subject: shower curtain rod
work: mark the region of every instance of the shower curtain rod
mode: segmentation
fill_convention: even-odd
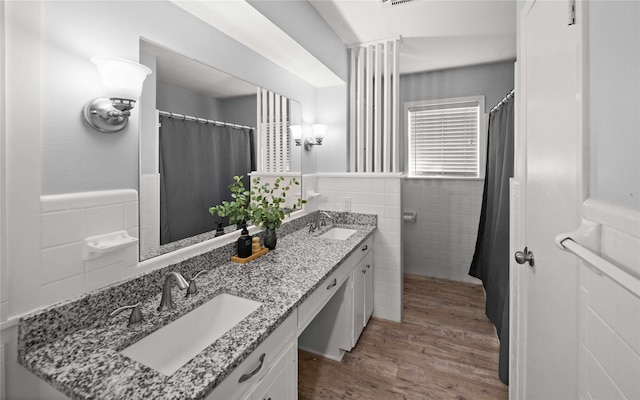
[[[159,115],[171,118],[180,119],[196,122],[207,124],[212,124],[220,126],[229,126],[238,129],[256,129],[252,127],[241,125],[212,120],[181,114],[158,110]]]
[[[504,98],[497,103],[490,111],[489,113],[491,113],[498,109],[501,105],[513,96],[515,92],[515,89],[513,89],[508,93],[506,94]]]

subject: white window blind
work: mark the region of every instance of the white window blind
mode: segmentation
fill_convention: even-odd
[[[479,155],[480,107],[478,101],[458,103],[440,103],[412,106],[408,106],[409,150],[409,174],[413,176],[444,176],[479,177]]]

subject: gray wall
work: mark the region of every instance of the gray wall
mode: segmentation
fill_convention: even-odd
[[[589,185],[588,189],[589,197],[627,208],[640,209],[640,1],[591,1],[586,3],[588,15],[587,25],[588,33],[587,65],[588,83],[587,95],[588,101]]]
[[[256,114],[257,106],[257,95],[249,95],[221,100],[219,103],[222,117],[224,122],[226,122],[253,127],[257,128]]]
[[[310,151],[316,156],[317,168],[318,172],[348,172],[348,147],[347,124],[347,114],[343,111],[348,109],[348,89],[346,85],[332,87],[324,88],[318,90],[318,122],[327,125],[326,135],[322,146],[316,146]]]
[[[97,69],[90,61],[91,56],[104,55],[139,61],[139,39],[144,38],[244,80],[300,101],[303,105],[302,112],[305,121],[316,122],[317,92],[315,87],[167,1],[123,2],[93,2],[57,1],[41,3],[41,106],[42,194],[50,194],[126,188],[138,189],[139,158],[138,149],[139,110],[135,108],[128,127],[119,133],[108,135],[102,134],[87,125],[82,118],[81,111],[86,103],[102,93]],[[330,38],[326,42],[313,36],[317,31],[297,29],[290,33],[300,42],[313,54],[323,54],[323,58],[347,61],[345,46]],[[307,4],[288,7],[275,4],[282,21],[296,20],[295,24],[314,26],[327,25],[316,13],[309,10],[299,15],[293,14],[297,10],[311,5]],[[272,2],[260,2],[260,10],[270,9]]]
[[[413,74],[401,75],[400,80],[400,103],[415,101],[481,95],[486,95],[485,102],[487,113],[509,91],[514,88],[514,61],[503,62]]]
[[[487,112],[510,91],[514,88],[514,61],[503,62],[429,72],[401,75],[400,80],[400,112],[403,116],[405,102],[483,95],[485,96],[485,107]],[[400,117],[400,130],[403,141],[402,147],[403,149],[407,133],[404,126],[404,117]],[[404,153],[401,157],[401,166],[404,162]]]
[[[256,127],[256,120],[257,100],[256,95],[252,95],[223,99],[211,97],[204,94],[192,91],[175,85],[162,82],[157,82],[157,88],[156,105],[158,110],[166,111],[230,123],[249,126]]]
[[[158,110],[173,112],[207,119],[218,120],[223,120],[223,114],[220,100],[197,92],[192,91],[176,85],[163,82],[157,80],[156,93],[156,106]],[[253,114],[255,121],[255,110]]]
[[[407,211],[416,211],[418,216],[416,223],[402,223],[404,272],[407,273],[466,282],[479,282],[474,278],[469,277],[468,272],[475,247],[482,197],[483,181],[470,179],[435,179],[422,178],[402,180],[402,210]],[[404,102],[485,95],[485,107],[487,112],[509,91],[514,88],[514,62],[503,62],[491,64],[406,75],[401,76],[400,85],[401,109],[404,110]],[[402,138],[406,137],[403,119],[401,125]]]

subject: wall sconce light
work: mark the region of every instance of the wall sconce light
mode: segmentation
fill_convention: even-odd
[[[101,132],[110,133],[120,131],[127,125],[131,110],[140,96],[144,79],[153,71],[145,66],[131,61],[117,58],[101,57],[94,57],[90,60],[96,64],[101,75],[103,88],[103,97],[94,99],[85,106],[84,113],[85,118],[90,125]]]
[[[291,125],[289,128],[291,132],[291,135],[294,140],[296,146],[301,146],[302,144],[302,129],[301,125]]]
[[[305,143],[305,150],[311,150],[313,146],[317,145],[321,145],[325,135],[327,126],[323,124],[312,124],[313,137],[306,138]]]

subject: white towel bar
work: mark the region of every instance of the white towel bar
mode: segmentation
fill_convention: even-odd
[[[579,244],[575,242],[572,238],[565,235],[558,235],[566,237],[563,239],[556,238],[556,242],[560,245],[563,250],[572,252],[595,269],[597,273],[606,275],[610,278],[629,291],[635,296],[640,298],[640,279],[628,273],[619,267],[613,264]]]

